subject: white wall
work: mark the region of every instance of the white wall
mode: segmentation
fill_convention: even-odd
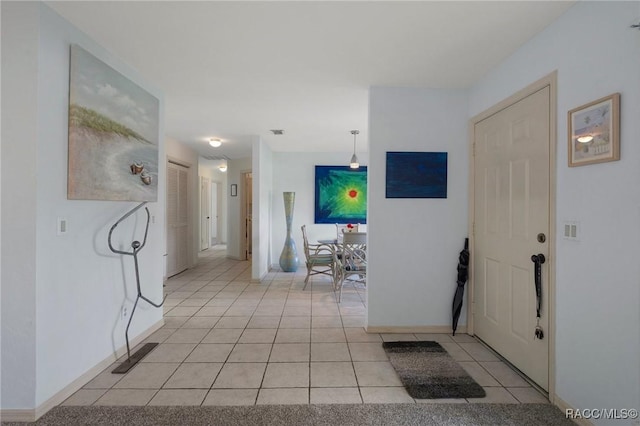
[[[38,140],[36,123],[38,98],[37,87],[37,60],[39,23],[38,6],[33,3],[1,2],[2,46],[2,81],[1,186],[2,195],[1,218],[2,262],[1,289],[1,363],[2,379],[0,391],[2,408],[31,408],[35,406],[36,372],[36,260],[35,256],[36,234],[36,152]]]
[[[199,222],[200,218],[200,206],[199,202],[200,194],[200,190],[198,160],[199,156],[197,152],[176,140],[166,137],[166,154],[165,163],[165,167],[167,161],[171,160],[181,165],[189,168],[189,182],[187,192],[187,196],[190,214],[190,221],[188,231],[191,241],[188,247],[189,251],[188,256],[190,268],[197,263],[198,255],[200,248],[200,226]],[[166,239],[164,246],[166,248]]]
[[[254,197],[252,209],[252,222],[253,230],[252,235],[253,239],[252,243],[254,248],[252,258],[252,280],[261,280],[268,272],[270,267],[272,254],[270,249],[271,237],[271,197],[273,186],[273,153],[267,144],[260,139],[255,142],[252,148],[253,174],[253,181],[252,179]]]
[[[370,90],[369,132],[368,237],[368,327],[384,326],[399,327],[434,326],[451,327],[451,305],[456,286],[456,268],[458,256],[467,235],[468,160],[467,119],[467,91],[375,87]],[[385,199],[385,168],[387,151],[411,151],[448,152],[447,199]],[[459,325],[467,323],[462,316]]]
[[[248,172],[252,172],[252,160],[249,156],[248,158],[229,160],[227,172],[227,234],[227,256],[233,259],[244,260],[245,256],[242,252],[241,231],[242,220],[241,213],[242,211],[241,206],[243,188],[242,177],[242,173]],[[231,198],[229,189],[232,184],[237,184],[237,196]]]
[[[2,313],[16,316],[2,321],[4,348],[12,353],[3,359],[3,408],[37,408],[70,383],[123,346],[126,322],[120,319],[121,306],[127,305],[130,313],[136,290],[132,258],[113,255],[107,247],[107,233],[113,222],[137,204],[125,202],[73,201],[66,199],[69,60],[69,43],[77,43],[159,98],[161,118],[163,114],[162,95],[142,80],[134,71],[77,30],[43,4],[2,2],[3,17],[12,23],[3,28],[3,69],[14,61],[4,55],[20,48],[24,74],[3,76],[3,88],[19,87],[21,100],[3,99],[3,123],[12,122],[14,127],[7,140],[3,131],[3,159],[13,162],[1,170],[13,177],[7,182],[24,192],[19,195],[3,191],[3,207],[11,206],[3,216],[2,233],[15,258],[3,257],[3,302],[10,307]],[[164,203],[164,172],[160,169],[158,202],[148,204],[157,221],[150,226],[147,245],[139,256],[143,292],[154,301],[162,297],[162,268],[164,241]],[[122,224],[114,234],[115,246],[129,247],[133,238],[141,239],[144,232],[144,217],[140,214]],[[142,304],[131,326],[130,337],[135,337],[162,319],[162,311]],[[12,26],[16,22],[38,36],[36,45],[30,38],[24,43],[19,38],[22,31]],[[67,218],[67,235],[56,236],[56,221],[58,217]],[[15,15],[26,12],[25,20]],[[160,142],[160,159],[165,154]],[[161,119],[160,136],[164,132]],[[35,339],[31,332],[35,324]]]
[[[640,152],[640,31],[628,28],[640,19],[640,2],[587,2],[577,4],[488,75],[471,89],[469,117],[474,115],[552,71],[558,70],[557,189],[557,230],[566,219],[580,221],[580,242],[570,242],[557,235],[556,312],[556,394],[574,408],[639,408],[640,401],[640,264],[638,260],[640,233],[640,171],[638,164]],[[567,168],[567,110],[615,92],[621,92],[621,161],[572,168]],[[607,422],[593,420],[599,425]],[[619,424],[633,424],[628,420]]]
[[[310,242],[325,238],[335,238],[336,229],[334,224],[314,224],[315,198],[315,165],[322,165],[347,166],[353,152],[320,152],[311,153],[291,152],[273,152],[273,187],[271,204],[272,208],[271,221],[271,262],[272,266],[279,267],[279,258],[283,248],[286,235],[286,225],[284,209],[283,192],[295,192],[295,203],[293,216],[292,231],[298,253],[300,263],[298,267],[304,269],[304,250],[301,229],[301,225],[307,225],[307,230]],[[358,152],[358,157],[364,167],[368,164],[367,154]]]

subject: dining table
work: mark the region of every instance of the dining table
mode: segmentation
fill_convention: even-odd
[[[334,239],[319,239],[317,240],[319,244],[335,245],[338,243],[337,238],[332,238]]]

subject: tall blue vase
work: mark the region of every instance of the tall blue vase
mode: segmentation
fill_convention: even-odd
[[[294,272],[298,269],[299,261],[294,239],[292,237],[292,223],[295,200],[295,192],[283,192],[284,203],[287,232],[283,249],[279,259],[279,265],[284,272]]]

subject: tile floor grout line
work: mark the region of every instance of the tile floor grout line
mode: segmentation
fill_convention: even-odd
[[[190,365],[186,361],[213,330],[227,330],[223,328],[215,328],[223,318],[236,318],[236,315],[226,315],[231,311],[240,313],[251,311],[249,315],[240,315],[248,318],[243,327],[238,328],[240,334],[230,346],[231,348],[222,361],[215,363],[221,365],[208,388],[200,388],[205,394],[198,404],[202,406],[213,390],[235,390],[233,382],[228,383],[229,388],[213,388],[225,366],[234,363],[228,362],[234,350],[245,344],[254,344],[249,337],[247,342],[241,342],[242,337],[249,329],[256,340],[261,340],[262,325],[256,321],[257,328],[250,328],[251,321],[263,316],[277,317],[277,323],[270,328],[276,331],[268,343],[270,347],[260,381],[260,387],[254,389],[253,405],[257,404],[270,364],[292,362],[299,363],[294,356],[294,361],[271,361],[276,344],[282,345],[285,354],[291,349],[285,345],[298,342],[276,342],[279,333],[284,330],[308,330],[297,333],[306,335],[307,358],[303,363],[308,365],[308,386],[299,389],[307,389],[307,403],[311,405],[312,375],[312,347],[314,343],[346,345],[352,372],[361,403],[365,403],[363,390],[355,368],[355,362],[373,363],[382,361],[354,361],[353,344],[362,343],[364,348],[371,341],[367,338],[357,338],[362,331],[366,332],[363,325],[366,315],[366,286],[362,287],[355,283],[345,286],[341,303],[337,303],[336,294],[328,280],[311,280],[309,291],[302,289],[302,275],[284,273],[277,269],[269,272],[264,281],[253,284],[248,276],[250,263],[222,258],[224,251],[202,255],[195,267],[179,275],[180,284],[168,281],[163,293],[170,295],[179,292],[186,296],[173,299],[177,303],[162,315],[166,318],[181,318],[166,315],[177,307],[193,307],[197,309],[174,328],[165,328],[163,344],[180,330],[203,329],[205,333],[182,360],[173,372],[153,394],[147,405],[157,396],[164,387],[183,366]],[[523,398],[532,399],[526,393],[511,390],[496,378],[497,370],[492,373],[477,359],[482,359],[482,354],[466,343],[477,343],[476,339],[459,341],[451,338],[449,343],[495,381],[515,403],[521,403],[515,393],[522,394]],[[197,313],[215,300],[223,301],[219,307],[224,307],[210,327],[188,327],[189,321],[196,325],[195,318],[205,318],[209,316],[197,317]],[[282,328],[286,317],[308,318],[308,327],[297,328],[299,320],[286,321],[294,328]],[[96,389],[104,393],[90,404],[94,404],[117,385],[119,380],[104,389]],[[330,365],[339,362],[335,354],[328,356],[336,361],[319,361]],[[393,389],[399,387],[381,382],[380,389]],[[351,341],[347,335],[347,327],[356,330]],[[258,315],[259,310],[269,313],[280,311],[276,314]],[[376,343],[384,340],[379,333],[372,333],[379,338]],[[411,333],[410,337],[417,340],[419,333]],[[198,305],[203,302],[201,306],[183,306],[182,303]],[[512,386],[513,389],[530,389],[526,387]],[[284,315],[304,313],[307,308],[308,315]],[[340,325],[333,325],[337,317]],[[314,342],[314,333],[320,341]],[[197,388],[183,387],[176,390]],[[344,385],[337,388],[351,387]],[[412,398],[413,403],[419,402]],[[214,341],[212,345],[220,344]]]

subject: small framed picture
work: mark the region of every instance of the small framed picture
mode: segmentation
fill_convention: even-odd
[[[231,184],[230,192],[230,196],[235,197],[237,196],[237,184]]]
[[[620,124],[619,112],[620,106],[620,93],[610,95],[568,111],[568,166],[573,167],[596,163],[620,160],[620,142],[619,138]]]

